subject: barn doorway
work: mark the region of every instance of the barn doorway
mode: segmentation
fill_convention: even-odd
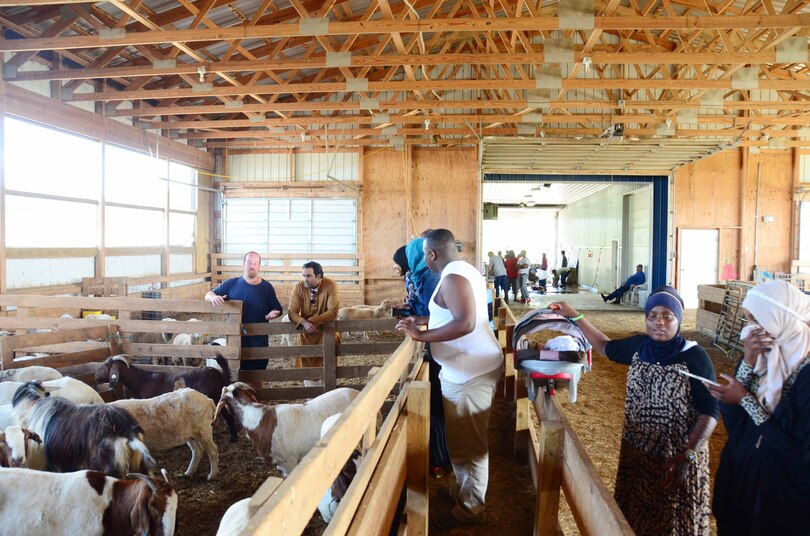
[[[679,264],[678,290],[684,301],[685,308],[698,308],[697,286],[703,284],[715,284],[718,280],[719,230],[713,229],[681,229],[679,239],[679,250],[678,254]]]

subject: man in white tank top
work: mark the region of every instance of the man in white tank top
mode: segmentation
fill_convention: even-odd
[[[429,303],[430,317],[406,317],[398,323],[397,328],[417,341],[429,342],[434,359],[442,366],[440,376],[447,431],[449,451],[456,480],[447,492],[457,505],[448,512],[440,512],[433,521],[442,528],[485,523],[485,498],[488,481],[488,424],[494,392],[501,374],[503,354],[488,322],[486,285],[484,279],[475,267],[459,259],[455,238],[448,229],[436,229],[428,234],[424,243],[425,260],[431,271],[442,275]],[[419,326],[427,325],[428,330],[420,331]]]

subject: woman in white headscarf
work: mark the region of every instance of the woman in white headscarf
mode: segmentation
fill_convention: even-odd
[[[743,302],[743,311],[749,322],[741,335],[746,349],[734,377],[722,375],[729,383],[718,387],[709,387],[711,393],[722,402],[721,411],[729,438],[722,452],[716,480],[713,505],[719,535],[757,535],[761,534],[810,535],[810,365],[810,326],[810,297],[785,282],[772,281],[749,290]]]

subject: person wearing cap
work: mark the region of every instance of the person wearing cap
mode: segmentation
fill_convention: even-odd
[[[713,506],[719,535],[757,535],[761,534],[804,535],[810,533],[810,365],[810,326],[810,297],[783,281],[771,281],[750,289],[743,301],[742,310],[749,323],[740,334],[744,344],[744,353],[734,376],[721,375],[728,383],[708,388],[722,403],[720,407],[728,438],[721,454],[716,477]]]
[[[705,351],[693,341],[686,340],[680,333],[684,302],[673,287],[665,286],[654,290],[646,302],[645,311],[646,334],[613,341],[595,327],[567,302],[556,302],[550,307],[574,321],[597,352],[604,354],[612,361],[628,366],[624,424],[614,496],[626,519],[637,535],[701,535],[709,533],[710,514],[709,463],[708,439],[717,424],[718,404],[702,381],[681,373],[687,372],[710,380],[715,380],[714,367]]]

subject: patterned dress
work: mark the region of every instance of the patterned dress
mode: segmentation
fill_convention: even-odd
[[[689,371],[713,379],[713,369],[704,351],[697,346],[682,352],[681,357],[668,364],[649,363],[640,360],[636,351],[629,360],[625,354],[642,338],[634,337],[624,341],[612,341],[606,352],[609,358],[618,362],[630,364],[627,380],[625,415],[615,493],[615,499],[636,534],[653,536],[672,535],[708,535],[710,518],[710,482],[708,442],[696,451],[697,463],[689,466],[685,487],[669,492],[665,487],[666,475],[663,464],[666,459],[685,451],[689,438],[701,413],[716,414],[716,405],[707,400],[711,398],[703,385],[677,372],[679,370]]]

